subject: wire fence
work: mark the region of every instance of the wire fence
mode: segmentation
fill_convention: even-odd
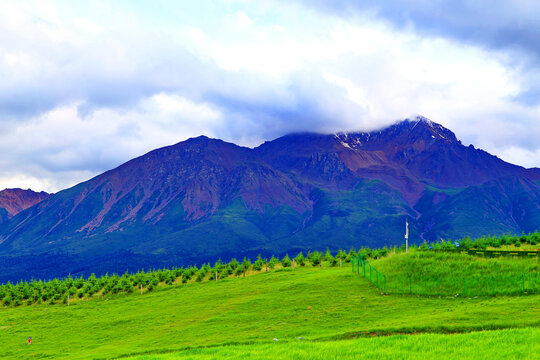
[[[471,274],[467,276],[460,276],[450,273],[445,276],[413,276],[406,274],[398,274],[388,277],[382,273],[362,258],[358,257],[351,260],[353,273],[359,274],[371,282],[385,294],[415,295],[430,296],[465,296],[469,297],[482,296],[521,295],[540,293],[540,275],[537,271],[521,274],[496,275]]]
[[[384,293],[386,293],[386,276],[382,274],[375,268],[365,260],[359,257],[351,258],[352,267],[352,271],[363,276],[375,285]]]

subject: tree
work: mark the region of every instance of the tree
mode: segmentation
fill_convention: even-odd
[[[325,261],[331,262],[334,258],[331,253],[329,249],[327,248],[324,256],[323,259]]]
[[[305,258],[302,252],[300,252],[295,258],[295,262],[296,264],[301,266],[305,266]]]
[[[253,265],[253,269],[257,271],[260,271],[262,268],[264,264],[264,262],[261,257],[260,253],[257,258],[257,259]]]
[[[286,268],[292,266],[292,262],[288,255],[285,255],[285,256],[281,261],[283,267]]]
[[[321,263],[322,257],[320,253],[316,251],[311,254],[311,258],[310,260],[312,264],[313,267],[317,266]]]
[[[274,269],[277,264],[279,263],[279,259],[275,258],[277,257],[272,256],[268,263],[268,267],[271,269]]]

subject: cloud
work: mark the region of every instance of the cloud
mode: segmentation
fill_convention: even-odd
[[[474,0],[458,0],[454,1],[438,0],[397,0],[381,1],[313,0],[298,0],[301,4],[319,9],[326,12],[330,11],[343,16],[365,15],[374,16],[384,19],[400,29],[412,29],[423,34],[457,39],[461,42],[465,42],[493,49],[505,49],[509,48],[520,49],[540,59],[540,44],[537,39],[540,32],[540,4],[536,1],[515,1],[495,0],[488,3]]]
[[[56,191],[79,182],[150,150],[202,134],[250,146],[295,131],[329,132],[374,129],[415,114],[422,114],[454,130],[460,138],[517,163],[531,165],[530,154],[537,153],[538,146],[534,140],[540,137],[539,110],[533,86],[536,73],[531,67],[533,55],[524,60],[512,60],[503,49],[514,48],[533,54],[533,46],[524,41],[517,45],[503,39],[498,45],[480,41],[481,35],[461,41],[457,29],[458,16],[450,9],[445,20],[443,11],[433,14],[410,2],[404,13],[381,4],[374,8],[361,3],[351,10],[345,2],[328,3],[240,2],[235,1],[179,3],[146,7],[145,3],[95,2],[86,4],[30,2],[0,2],[0,11],[7,20],[0,23],[0,145],[0,187],[11,186],[20,178],[21,186],[43,184],[35,190]],[[462,21],[468,24],[474,15],[464,14]]]
[[[457,42],[481,47],[488,50],[496,50],[495,56],[509,65],[524,71],[538,69],[540,62],[540,43],[537,38],[540,31],[540,2],[532,0],[528,1],[516,1],[496,0],[488,2],[469,0],[448,1],[444,0],[391,0],[387,1],[307,0],[297,0],[300,4],[327,13],[329,12],[348,19],[361,18],[357,21],[364,21],[366,17],[377,18],[390,24],[400,31],[413,31],[421,36],[439,37],[453,40]],[[536,94],[540,93],[540,74],[534,70],[534,77],[514,99],[526,105],[538,105],[540,101]]]

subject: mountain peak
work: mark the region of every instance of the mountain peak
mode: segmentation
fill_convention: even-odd
[[[408,137],[415,139],[422,138],[427,139],[431,138],[437,140],[443,140],[452,143],[457,143],[459,142],[453,132],[440,124],[433,121],[425,117],[419,115],[412,119],[406,119],[398,122],[388,128],[394,135],[397,132],[405,131]]]
[[[390,142],[404,146],[412,146],[417,143],[430,144],[434,144],[440,141],[443,141],[449,144],[460,144],[454,133],[440,124],[422,116],[416,116],[415,118],[401,120],[396,122],[392,125],[381,129],[369,132],[358,132],[348,133],[344,132],[336,133],[334,136],[344,147],[352,149],[367,148]]]

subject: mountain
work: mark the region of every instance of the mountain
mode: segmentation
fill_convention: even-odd
[[[20,212],[40,202],[50,196],[50,194],[43,192],[35,192],[31,190],[26,190],[15,188],[17,189],[7,189],[0,191],[0,223],[4,222],[16,215]]]
[[[202,136],[153,151],[87,181],[53,195],[0,224],[0,280],[33,276],[47,277],[81,273],[134,270],[149,267],[181,265],[245,256],[294,254],[301,250],[371,246],[398,245],[402,243],[405,217],[409,218],[411,241],[505,233],[518,233],[535,230],[540,220],[540,173],[511,164],[472,146],[464,146],[450,130],[423,117],[399,122],[379,131],[327,135],[308,133],[288,135],[265,143],[253,149]]]

